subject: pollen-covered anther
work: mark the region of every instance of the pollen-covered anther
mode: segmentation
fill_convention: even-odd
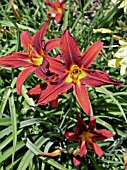
[[[81,69],[76,65],[74,65],[73,67],[72,65],[70,76],[73,80],[75,82],[78,78],[81,73]]]

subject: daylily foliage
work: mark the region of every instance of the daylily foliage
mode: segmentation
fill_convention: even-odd
[[[74,132],[65,132],[64,135],[65,138],[78,142],[78,146],[75,151],[74,155],[73,160],[75,166],[79,165],[83,156],[87,154],[87,146],[89,145],[94,151],[98,156],[102,156],[103,152],[99,145],[96,142],[96,140],[104,140],[113,137],[114,135],[111,131],[104,129],[96,130],[96,119],[94,116],[90,116],[91,112],[91,105],[89,97],[89,93],[87,90],[87,85],[93,88],[102,86],[103,85],[111,84],[117,87],[121,87],[122,83],[121,81],[112,79],[107,73],[100,70],[95,70],[89,69],[95,60],[100,54],[101,57],[101,51],[103,47],[103,42],[101,41],[94,42],[93,44],[82,53],[81,53],[77,42],[74,37],[70,33],[68,28],[60,35],[56,38],[50,39],[45,42],[44,37],[48,28],[49,23],[52,19],[56,19],[56,23],[61,23],[64,12],[67,8],[65,5],[65,0],[55,0],[55,2],[51,2],[50,0],[46,0],[45,3],[52,8],[46,13],[54,15],[51,19],[49,15],[47,20],[40,30],[36,32],[32,37],[28,30],[21,33],[20,37],[22,46],[24,47],[25,51],[21,52],[14,52],[10,53],[5,56],[0,57],[0,65],[4,67],[15,68],[22,67],[26,68],[19,73],[16,84],[17,91],[21,96],[22,86],[27,77],[32,73],[33,73],[39,78],[43,80],[42,83],[38,84],[34,87],[29,90],[27,94],[31,97],[37,97],[37,105],[43,105],[47,104],[51,102],[52,107],[57,108],[58,106],[58,99],[59,95],[67,92],[72,91],[79,104],[84,112],[89,116],[90,120],[89,127],[80,117],[78,113],[76,116],[77,120],[77,124]],[[126,55],[127,49],[127,44],[125,41],[124,43],[121,48],[117,51],[115,55],[115,59],[111,60],[109,64],[120,65],[124,67],[124,73],[127,66],[127,59]],[[37,156],[46,156],[53,157],[61,155],[66,149],[58,149],[54,151],[47,153],[43,152]],[[94,32],[111,33],[113,32],[108,29],[104,28],[93,30]],[[55,48],[59,48],[60,53],[54,56],[50,56],[49,52]],[[17,9],[15,4],[14,4],[13,0],[10,0],[13,8]],[[125,164],[127,162],[125,159]],[[123,43],[121,40],[120,43]]]

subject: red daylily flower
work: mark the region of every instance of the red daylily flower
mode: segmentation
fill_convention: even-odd
[[[64,136],[69,139],[73,141],[78,141],[78,149],[80,149],[80,152],[78,156],[74,157],[73,162],[74,160],[74,165],[76,165],[80,164],[80,158],[84,156],[87,152],[87,145],[90,145],[95,152],[98,156],[102,156],[103,155],[103,151],[102,150],[98,145],[96,142],[96,140],[105,140],[105,139],[113,137],[114,135],[111,131],[104,129],[96,130],[96,120],[94,116],[91,116],[90,118],[90,122],[88,128],[85,122],[77,115],[77,124],[75,129],[75,133],[71,132],[65,132]]]
[[[82,55],[80,55],[80,51],[77,45],[77,43],[75,39],[71,36],[68,30],[66,30],[62,36],[61,38],[60,47],[62,54],[62,61],[56,58],[51,58],[47,57],[46,59],[49,63],[49,70],[54,73],[58,75],[58,77],[57,84],[48,86],[44,91],[43,89],[37,102],[40,106],[40,104],[45,104],[55,99],[61,94],[68,91],[72,86],[73,88],[74,94],[76,97],[80,105],[86,114],[90,115],[90,104],[89,97],[87,92],[86,85],[88,85],[92,87],[96,87],[101,86],[107,84],[113,84],[117,86],[121,86],[122,85],[121,81],[117,81],[110,78],[108,74],[100,71],[98,70],[90,70],[88,69],[97,57],[103,46],[103,42],[99,41],[90,46]]]
[[[42,78],[43,79],[47,79],[48,77],[45,73],[45,68],[47,64],[47,62],[45,59],[47,55],[47,53],[51,51],[54,48],[59,46],[60,40],[61,39],[57,38],[49,40],[45,43],[43,39],[47,29],[48,29],[48,21],[50,21],[50,19],[43,25],[42,29],[35,33],[32,37],[30,36],[28,31],[22,32],[20,36],[21,40],[21,42],[23,46],[27,52],[13,52],[7,55],[0,58],[0,65],[4,66],[5,67],[16,68],[20,66],[26,67],[25,68],[19,75],[17,79],[16,85],[18,94],[21,94],[21,91],[22,85],[27,77],[33,72],[38,76]]]
[[[53,10],[49,10],[47,13],[47,14],[51,14],[55,15],[55,19],[58,24],[61,20],[63,13],[64,9],[68,9],[67,8],[64,4],[65,4],[65,0],[62,0],[60,3],[60,0],[56,0],[55,3],[51,2],[48,0],[46,0],[46,4],[50,6],[52,9]]]

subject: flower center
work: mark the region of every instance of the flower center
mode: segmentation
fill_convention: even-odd
[[[57,12],[60,14],[63,12],[62,9],[63,8],[57,7]]]
[[[76,65],[72,65],[69,71],[68,70],[64,70],[70,74],[68,75],[66,81],[69,82],[73,82],[77,84],[80,84],[80,79],[85,78],[87,75],[85,71],[80,68]]]
[[[81,139],[82,143],[85,142],[91,142],[92,141],[92,137],[95,135],[89,132],[83,131],[82,136],[81,134]]]
[[[40,66],[41,65],[43,60],[44,54],[43,50],[41,50],[41,54],[43,55],[39,55],[31,45],[30,43],[28,46],[28,53],[31,64],[32,63],[38,66]]]

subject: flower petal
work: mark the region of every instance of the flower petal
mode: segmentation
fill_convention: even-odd
[[[51,104],[52,108],[58,108],[58,96],[57,98],[51,101]]]
[[[39,156],[48,156],[53,157],[61,155],[62,150],[58,149],[54,151],[49,153],[44,153],[44,152],[40,154],[37,155]]]
[[[32,66],[27,68],[21,72],[20,73],[18,76],[16,83],[16,86],[18,94],[22,95],[21,94],[21,92],[22,86],[27,77],[28,77],[33,71],[34,73],[35,67]]]
[[[89,142],[89,144],[98,156],[102,156],[103,155],[103,151],[102,150],[97,144],[97,142],[96,144],[93,140],[92,142]]]
[[[37,67],[35,70],[35,74],[40,78],[46,80],[51,79],[49,78],[53,75],[50,76],[50,73],[49,75],[43,72],[41,68],[42,67]]]
[[[28,30],[23,32],[20,34],[20,36],[21,42],[23,46],[26,50],[27,51],[28,51],[29,45],[32,44],[31,37],[29,34]]]
[[[46,4],[50,6],[52,8],[56,8],[55,3],[53,3],[48,0],[46,0]]]
[[[84,86],[86,85],[82,85],[80,82],[80,85],[74,84],[73,88],[74,86],[74,93],[76,97],[77,100],[84,111],[87,115],[90,115],[90,102],[86,87]]]
[[[90,122],[88,130],[91,132],[93,132],[96,127],[96,120],[94,116],[91,116],[90,118]]]
[[[47,56],[46,59],[48,61],[49,65],[49,69],[50,71],[59,75],[63,74],[61,75],[63,75],[64,73],[64,69],[65,69],[64,65],[60,60],[56,58],[52,58]]]
[[[39,84],[37,85],[33,88],[29,90],[27,94],[28,94],[29,97],[39,97],[40,94],[43,89],[44,91],[47,87],[47,83],[41,83],[43,84]]]
[[[79,66],[80,66],[80,51],[77,44],[76,40],[71,36],[68,30],[65,30],[65,31],[61,38],[60,48],[62,52],[62,56],[65,62],[65,64],[68,68],[69,67],[73,64],[75,64]]]
[[[33,65],[29,60],[28,55],[24,53],[20,52],[15,52],[11,53],[7,54],[9,55],[3,56],[0,58],[0,65],[4,66],[5,67],[16,68],[20,66],[26,67],[29,66]]]
[[[108,74],[98,70],[93,71],[95,70],[88,70],[87,73],[88,73],[86,77],[82,79],[81,78],[81,83],[85,85],[86,84],[92,87],[97,87],[107,84],[112,84],[116,86],[116,87],[120,87],[122,84],[122,82],[117,80],[111,79],[109,75]]]
[[[62,13],[60,14],[56,14],[56,15],[55,19],[58,24],[61,20],[63,15]]]
[[[88,129],[86,123],[80,118],[79,114],[76,115],[78,122],[77,120],[77,124],[75,128],[75,132],[80,135],[84,132],[82,131],[87,131]]]
[[[65,79],[67,75],[65,74],[64,76],[59,79],[58,83],[55,83],[55,82],[49,85],[48,86],[46,89],[47,90],[42,91],[38,101],[37,100],[37,104],[46,104],[51,101],[57,98],[59,94],[61,94],[65,92],[70,89],[70,88],[72,85],[71,83],[67,83],[66,84]]]
[[[85,141],[81,144],[80,148],[80,152],[79,156],[82,157],[87,153],[86,141],[85,143]]]
[[[79,155],[75,157],[73,157],[73,160],[74,166],[78,166],[81,162],[81,157]]]
[[[32,40],[32,44],[35,49],[37,53],[41,55],[41,51],[44,46],[44,42],[43,39],[47,29],[48,29],[48,22],[47,22],[42,26],[41,30],[40,30],[33,35]]]
[[[80,140],[80,136],[77,134],[70,132],[65,132],[64,135],[65,137],[73,141],[77,141]]]
[[[96,135],[94,138],[93,136],[94,140],[105,140],[105,139],[113,137],[114,135],[110,130],[102,129],[101,130],[97,130],[95,131]]]
[[[55,39],[48,40],[45,44],[45,52],[47,53],[51,51],[53,49],[60,46],[60,38],[53,38]]]
[[[103,42],[99,41],[96,42],[89,47],[82,55],[82,62],[84,66],[84,68],[89,68],[96,58],[100,52],[103,46]]]

